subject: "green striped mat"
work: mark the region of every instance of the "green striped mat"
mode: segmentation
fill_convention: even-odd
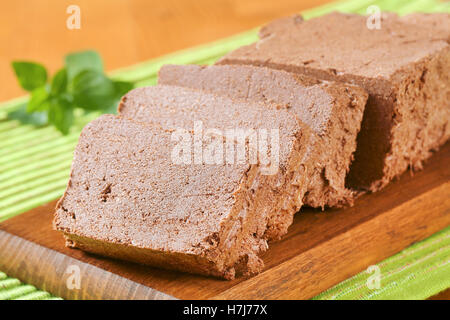
[[[61,298],[55,297],[47,292],[38,290],[33,286],[21,283],[18,279],[10,278],[4,273],[0,271],[0,300],[61,300]]]
[[[64,191],[69,174],[73,150],[77,142],[80,131],[86,123],[98,116],[98,114],[79,115],[69,135],[63,137],[52,127],[42,127],[38,128],[7,119],[7,112],[16,108],[25,103],[27,98],[23,97],[0,104],[0,221],[4,220],[60,197]],[[117,79],[136,81],[138,86],[155,85],[157,76],[157,72],[161,66],[168,63],[177,64],[210,64],[231,50],[253,42],[257,39],[257,28],[232,37],[179,52],[113,72],[111,76]],[[334,2],[302,13],[306,19],[324,14],[334,10],[365,14],[368,6],[376,5],[385,11],[393,11],[403,14],[416,11],[431,12],[450,12],[449,2],[442,2],[438,0],[350,0]],[[410,272],[394,272],[395,268],[404,263],[405,259],[400,254],[391,258],[399,264],[391,263],[389,259],[381,264],[385,270],[390,272],[391,268],[394,275],[386,278],[396,282],[392,286],[397,288],[398,297],[424,298],[450,286],[446,281],[438,281],[441,285],[428,290],[426,294],[412,295],[402,291],[404,277],[412,277]],[[372,294],[366,297],[357,285],[365,278],[363,273],[319,296],[318,298],[359,298],[349,293],[350,287],[362,297],[371,298],[387,297],[386,294]],[[18,284],[13,288],[4,289],[0,283],[0,299],[14,297],[30,298],[45,296],[39,291],[32,291],[32,287]],[[428,273],[430,281],[441,276],[434,275],[446,268],[442,275],[450,279],[448,272],[449,248],[445,246],[445,241],[441,241],[434,258],[445,262],[442,267],[436,266],[433,276]],[[429,259],[417,259],[413,268],[428,266]],[[435,236],[447,239],[449,230]],[[421,274],[415,284],[420,287],[420,279],[425,279],[427,275]],[[6,279],[7,283],[19,283],[15,279]],[[14,289],[13,295],[7,293]],[[21,293],[18,297],[14,292]],[[424,255],[431,253],[424,251]]]

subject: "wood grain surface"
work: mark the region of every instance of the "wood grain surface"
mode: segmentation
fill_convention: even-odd
[[[178,50],[205,43],[238,33],[256,27],[276,18],[320,5],[332,1],[328,0],[245,0],[78,0],[15,0],[1,2],[0,19],[0,72],[1,78],[0,101],[23,95],[24,91],[20,89],[10,66],[12,60],[29,60],[42,62],[52,73],[62,66],[64,54],[78,50],[97,49],[104,59],[107,70],[113,70]],[[81,12],[81,29],[69,30],[66,26],[66,21],[69,16],[66,12],[67,7],[73,4],[79,5]]]
[[[240,278],[229,281],[156,269],[121,261],[98,257],[76,250],[64,247],[64,240],[60,234],[52,230],[51,223],[55,202],[37,208],[2,223],[0,238],[15,235],[9,242],[27,240],[51,250],[53,254],[67,256],[146,286],[154,290],[181,299],[301,299],[310,298],[353,275],[450,225],[450,143],[428,161],[424,170],[413,175],[407,173],[379,193],[364,195],[351,208],[327,210],[323,212],[310,209],[302,210],[297,216],[287,235],[280,241],[273,243],[263,257],[266,267],[261,275],[248,279]],[[41,287],[46,283],[58,282],[61,275],[54,270],[58,268],[48,259],[43,259],[40,264],[28,266],[26,273],[17,267],[20,262],[39,257],[39,251],[23,250],[16,245],[15,262],[0,258],[0,269],[8,268],[13,276],[18,276],[25,281]],[[85,284],[86,295],[100,298],[108,294],[109,277],[98,273],[93,276],[88,270],[81,277],[96,282],[95,286]],[[74,294],[63,288],[58,292],[62,297],[71,298]]]

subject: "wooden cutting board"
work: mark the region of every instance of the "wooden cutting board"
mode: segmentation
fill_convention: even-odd
[[[12,276],[67,299],[129,299],[133,298],[168,299],[172,298],[187,299],[301,299],[310,298],[378,262],[450,225],[450,143],[428,161],[423,171],[413,174],[407,173],[379,193],[365,195],[357,200],[354,207],[322,211],[305,209],[297,215],[288,233],[281,241],[273,243],[263,257],[266,267],[262,273],[252,278],[240,278],[229,281],[156,269],[131,263],[93,256],[78,250],[65,248],[63,237],[52,229],[52,216],[55,202],[34,209],[0,224],[0,269]]]

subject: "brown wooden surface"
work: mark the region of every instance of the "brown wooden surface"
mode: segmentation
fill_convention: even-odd
[[[104,59],[107,71],[123,67],[181,49],[223,38],[258,26],[275,18],[294,13],[326,3],[331,0],[242,0],[76,0],[16,0],[1,2],[0,19],[0,102],[24,94],[19,87],[10,66],[11,60],[22,59],[42,62],[52,73],[62,65],[64,55],[75,50],[94,49],[98,50]],[[81,10],[81,30],[66,29],[67,14],[65,9],[72,4],[78,5]]]
[[[440,293],[436,295],[429,298],[429,300],[450,300],[450,289],[446,289],[448,290],[443,291]]]
[[[426,165],[424,170],[412,176],[408,173],[379,193],[366,195],[357,200],[354,207],[338,210],[328,210],[324,212],[305,210],[298,214],[286,237],[280,241],[272,244],[263,257],[266,267],[263,273],[253,278],[227,281],[155,269],[130,263],[92,256],[81,251],[65,248],[62,236],[51,229],[52,214],[55,202],[42,206],[0,224],[0,229],[81,261],[108,271],[172,296],[183,299],[222,298],[274,298],[300,299],[312,297],[328,288],[382,260],[450,225],[450,143],[433,156]],[[47,281],[57,276],[54,271],[55,267],[47,261],[42,261],[41,265],[37,266]],[[91,294],[101,298],[103,289],[108,287],[108,278],[94,277],[84,273],[83,277],[96,279],[98,291]],[[36,278],[31,267],[28,275],[21,275],[28,282],[39,285],[39,280],[43,283],[42,276]],[[17,250],[16,261],[24,261],[31,258],[32,252]],[[60,295],[70,297],[70,293],[62,291]],[[17,271],[18,262],[10,262]]]
[[[0,269],[8,275],[12,274],[26,283],[32,283],[39,288],[50,292],[54,295],[68,299],[81,299],[86,300],[105,299],[109,300],[114,299],[126,300],[131,299],[172,299],[174,298],[161,292],[89,264],[80,261],[73,258],[11,234],[0,230]],[[73,266],[79,267],[79,288],[73,280],[74,272],[78,272]]]

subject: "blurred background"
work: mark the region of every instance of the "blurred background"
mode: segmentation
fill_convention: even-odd
[[[0,87],[0,102],[27,94],[20,86],[11,66],[13,60],[35,61],[45,65],[52,77],[64,64],[63,59],[68,53],[90,49],[98,51],[103,59],[106,71],[110,71],[181,50],[237,34],[262,25],[271,20],[336,1],[330,0],[119,0],[2,0],[0,14],[0,72],[2,83]],[[0,114],[0,183],[0,221],[27,211],[60,197],[66,186],[72,160],[72,153],[82,126],[100,113],[89,114],[77,117],[78,121],[68,136],[63,136],[56,130],[47,126],[29,126],[17,121],[7,119],[7,112],[23,105],[25,100],[19,100],[9,103],[8,111]],[[354,0],[350,11],[353,12],[355,2],[359,13],[365,13],[368,6],[375,2],[384,8],[397,8],[398,13],[421,11],[442,4],[449,5],[449,0]],[[66,11],[72,4],[80,8],[80,29],[68,29],[67,22],[71,14]],[[450,299],[450,289],[438,295],[434,299]],[[147,66],[146,74],[149,79],[152,72]]]
[[[0,101],[26,94],[19,86],[10,64],[12,60],[26,60],[37,61],[45,65],[52,74],[63,65],[63,55],[77,50],[96,49],[104,59],[106,71],[126,66],[178,50],[209,42],[256,27],[277,17],[294,13],[326,3],[331,0],[167,0],[163,1],[151,0],[16,0],[14,1],[2,1],[2,9],[0,13],[0,72],[2,83],[0,90]],[[81,28],[71,30],[66,27],[66,22],[70,14],[65,13],[69,5],[79,5],[81,12]]]

